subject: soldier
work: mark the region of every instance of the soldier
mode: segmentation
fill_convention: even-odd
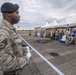
[[[9,2],[7,2],[3,4],[2,3],[1,10],[3,17],[2,22],[0,24],[0,75],[17,75],[15,74],[17,70],[21,69],[27,64],[29,59],[30,59],[31,55],[31,53],[29,52],[27,52],[26,56],[24,52],[25,49],[22,45],[22,40],[17,32],[16,28],[13,26],[14,24],[19,22],[20,18],[18,8],[19,10],[19,6],[17,4],[13,4]]]

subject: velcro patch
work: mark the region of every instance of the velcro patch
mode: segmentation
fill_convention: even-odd
[[[0,49],[3,49],[7,44],[7,39],[6,39],[1,42],[0,43]]]

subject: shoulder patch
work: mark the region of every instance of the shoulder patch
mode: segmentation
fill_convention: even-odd
[[[4,46],[4,44],[2,43],[0,43],[0,48],[1,50]]]
[[[7,44],[7,39],[6,39],[1,42],[0,43],[0,49],[3,49]]]

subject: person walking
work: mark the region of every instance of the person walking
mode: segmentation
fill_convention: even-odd
[[[29,37],[27,38],[32,38],[31,33],[31,29],[29,32]]]
[[[31,54],[28,50],[26,54],[24,53],[25,51],[25,47],[23,47],[22,42],[22,40],[19,35],[15,27],[14,28],[14,24],[18,23],[20,19],[19,13],[18,8],[19,10],[19,5],[8,2],[6,2],[2,4],[1,9],[2,14],[3,18],[1,23],[0,24],[0,75],[17,75],[15,74],[20,75],[16,73],[18,72],[16,71],[18,71],[22,69],[23,69],[23,67],[27,64],[29,59],[30,59],[31,55]]]

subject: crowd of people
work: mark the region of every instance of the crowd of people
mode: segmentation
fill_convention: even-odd
[[[51,40],[61,40],[63,38],[66,44],[75,44],[76,33],[76,29],[74,28],[66,28],[62,29],[51,29],[47,36],[51,38]],[[62,37],[65,36],[65,39]]]

